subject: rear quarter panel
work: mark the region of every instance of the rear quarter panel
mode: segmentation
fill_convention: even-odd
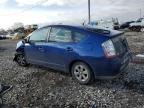
[[[99,67],[100,61],[104,59],[105,59],[104,56],[104,52],[102,48],[101,44],[107,40],[108,40],[108,38],[103,36],[99,34],[95,35],[97,34],[89,33],[85,33],[87,34],[87,38],[83,40],[80,42],[73,44],[74,50],[75,51],[71,52],[72,53],[67,56],[69,56],[68,67],[67,65],[68,69],[71,67],[69,67],[72,62],[75,61],[83,61],[89,65],[94,72],[94,67],[97,66]]]

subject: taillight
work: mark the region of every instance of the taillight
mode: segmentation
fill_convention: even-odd
[[[112,41],[110,40],[107,41],[102,44],[103,49],[105,53],[105,55],[108,59],[109,58],[116,56],[116,52]]]

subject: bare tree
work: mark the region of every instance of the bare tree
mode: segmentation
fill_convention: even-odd
[[[24,24],[20,22],[17,22],[13,24],[12,29],[14,30],[18,28],[24,27]]]
[[[0,30],[0,35],[6,35],[7,33],[7,31],[2,28]]]

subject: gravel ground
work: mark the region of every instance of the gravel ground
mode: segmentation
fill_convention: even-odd
[[[130,64],[129,69],[123,74],[119,78],[111,80],[96,80],[93,84],[89,85],[81,85],[72,80],[71,76],[66,74],[45,68],[40,67],[32,65],[28,67],[19,67],[16,63],[12,61],[15,51],[16,41],[6,40],[0,40],[0,82],[7,84],[13,85],[13,89],[3,96],[4,104],[8,106],[5,108],[63,108],[144,108],[144,65],[140,64]],[[137,34],[127,33],[127,37],[131,48],[134,53],[141,51],[141,49],[135,52],[133,46],[138,47],[136,43],[131,42],[139,40],[143,43],[141,39],[137,39]]]
[[[140,32],[126,32],[125,35],[127,39],[131,49],[132,53],[136,54],[143,53],[144,55],[144,33]]]

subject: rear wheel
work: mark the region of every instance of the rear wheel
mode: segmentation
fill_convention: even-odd
[[[72,76],[75,80],[81,84],[87,84],[93,81],[93,74],[89,66],[86,64],[82,62],[77,62],[75,63],[74,63],[71,70],[72,74]]]
[[[18,56],[17,54],[16,61],[20,66],[24,66],[24,67],[28,65],[28,63],[27,63],[23,54],[19,54]]]

